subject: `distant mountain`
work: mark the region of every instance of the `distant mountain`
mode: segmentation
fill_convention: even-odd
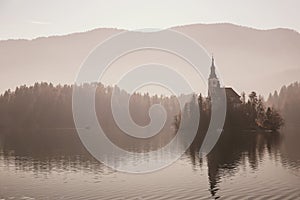
[[[216,64],[220,71],[224,82],[227,86],[231,86],[236,89],[239,93],[244,91],[248,93],[253,90],[266,96],[271,91],[278,89],[283,85],[299,80],[300,74],[300,61],[298,57],[300,54],[300,34],[294,30],[284,29],[260,30],[229,24],[196,24],[171,28],[193,38],[201,44],[210,52],[214,54],[215,58]],[[26,84],[32,84],[38,81],[46,81],[55,83],[72,83],[74,80],[81,64],[91,50],[102,41],[111,36],[122,31],[117,29],[100,28],[90,31],[62,36],[56,36],[39,38],[32,40],[12,40],[0,41],[0,91],[2,92],[7,89],[12,89],[19,85]]]

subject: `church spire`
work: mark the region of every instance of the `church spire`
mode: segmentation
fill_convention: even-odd
[[[216,75],[215,69],[214,58],[212,54],[212,60],[210,71],[211,69],[208,81],[208,94],[209,96],[216,95],[218,92],[220,88],[220,84],[218,79]]]
[[[212,54],[212,59],[211,70],[209,78],[217,78],[215,71],[214,58]]]

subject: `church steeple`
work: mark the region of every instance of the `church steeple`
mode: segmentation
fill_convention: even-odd
[[[211,79],[212,78],[217,78],[215,71],[214,58],[212,55],[212,59],[211,70],[209,78]]]
[[[214,57],[212,56],[211,70],[210,73],[208,80],[208,95],[211,96],[217,94],[217,92],[218,92],[220,88],[220,84],[215,71]]]

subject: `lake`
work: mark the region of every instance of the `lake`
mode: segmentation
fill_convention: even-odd
[[[197,149],[198,144],[194,145],[173,164],[161,170],[144,174],[132,174],[115,171],[99,162],[87,153],[78,140],[68,136],[68,131],[55,130],[55,131],[47,130],[43,136],[37,136],[43,130],[29,134],[25,131],[19,130],[14,136],[10,135],[11,131],[2,131],[0,142],[0,199],[121,199],[146,200],[181,199],[191,200],[198,199],[300,199],[300,171],[299,130],[286,129],[279,133],[272,133],[249,131],[237,131],[221,138],[211,153],[203,159],[199,159]],[[24,133],[27,137],[21,137]],[[53,135],[59,135],[56,139]]]

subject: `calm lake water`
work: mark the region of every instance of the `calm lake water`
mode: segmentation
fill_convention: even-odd
[[[286,130],[281,133],[262,133],[242,131],[220,140],[212,152],[204,159],[200,160],[197,155],[197,148],[193,147],[176,162],[165,169],[151,173],[138,175],[119,172],[110,169],[94,159],[82,148],[77,140],[64,135],[69,133],[61,133],[57,142],[51,141],[47,134],[41,137],[34,133],[24,139],[20,139],[21,132],[12,137],[7,133],[2,134],[0,141],[0,199],[132,199],[136,200],[145,199],[149,200],[176,199],[261,199],[300,199],[300,171],[299,130]],[[55,131],[56,135],[61,131]]]

